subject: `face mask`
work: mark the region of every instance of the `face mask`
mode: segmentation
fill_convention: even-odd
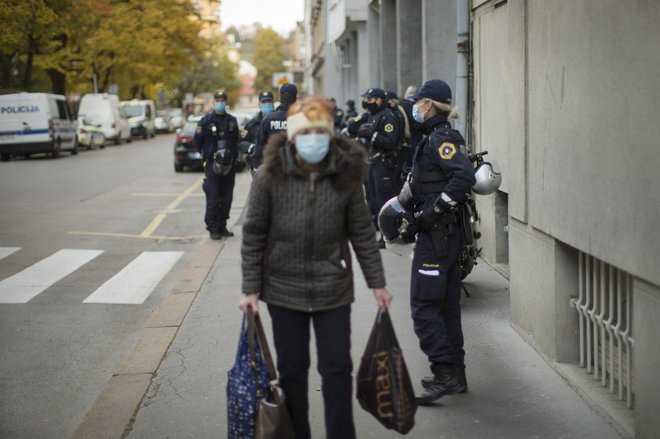
[[[295,147],[297,152],[304,161],[311,164],[316,164],[322,161],[327,155],[329,148],[329,141],[330,139],[328,134],[301,134],[296,137],[295,142]]]
[[[424,113],[420,113],[419,110],[419,106],[418,104],[414,104],[412,110],[413,119],[419,123],[423,123],[425,119],[424,118]]]
[[[273,103],[264,103],[262,104],[261,105],[261,112],[264,114],[268,114],[272,112],[274,108],[274,107]]]
[[[218,112],[224,112],[226,108],[226,103],[224,102],[216,102],[215,105],[215,110]]]
[[[378,104],[375,102],[371,102],[373,103],[366,103],[365,108],[367,110],[372,113],[378,108]]]
[[[368,105],[366,101],[362,101],[361,105],[363,109],[367,110],[368,109]]]

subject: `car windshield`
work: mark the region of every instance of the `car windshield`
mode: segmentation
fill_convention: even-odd
[[[123,106],[123,109],[127,117],[132,117],[141,116],[143,113],[143,107],[140,105],[131,104]]]
[[[197,126],[197,122],[187,122],[184,126],[180,134],[181,136],[188,137],[193,137]]]

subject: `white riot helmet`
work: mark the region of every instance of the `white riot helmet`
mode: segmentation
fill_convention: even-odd
[[[399,256],[403,255],[404,251],[410,251],[409,244],[412,242],[407,242],[402,238],[401,233],[408,225],[405,216],[406,212],[402,205],[399,201],[398,197],[393,197],[383,205],[378,214],[378,225],[386,244],[386,248]]]
[[[485,161],[480,163],[475,170],[475,176],[476,182],[471,189],[477,194],[482,195],[488,195],[497,191],[501,184],[502,178],[501,173],[496,171],[494,166],[490,163]]]

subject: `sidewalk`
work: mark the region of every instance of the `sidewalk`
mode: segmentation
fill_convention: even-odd
[[[540,356],[510,327],[508,317],[508,281],[484,262],[480,262],[465,283],[472,297],[463,299],[463,324],[466,343],[466,358],[469,393],[443,397],[436,406],[418,408],[415,427],[407,436],[417,438],[620,438],[614,429],[592,411]],[[233,229],[237,236],[227,241],[166,355],[143,400],[128,438],[134,439],[193,438],[226,438],[226,389],[227,373],[234,361],[242,315],[237,306],[240,296],[241,274],[240,260],[241,218]],[[429,373],[427,361],[419,349],[412,327],[407,296],[411,261],[382,250],[389,289],[394,297],[390,312],[416,390],[420,390],[419,379]],[[356,369],[377,311],[374,299],[356,264],[356,299],[352,315],[352,357]],[[325,438],[320,377],[316,369],[315,353],[312,349],[312,366],[310,370],[310,416],[313,438]],[[353,405],[358,438],[393,438],[401,436],[384,428],[369,414],[360,408],[356,400]],[[259,308],[270,339],[270,321],[264,304]]]

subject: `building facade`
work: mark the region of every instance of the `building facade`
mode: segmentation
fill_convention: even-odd
[[[482,236],[482,258],[510,278],[510,316],[513,326],[587,399],[599,407],[625,437],[654,438],[660,428],[656,409],[660,396],[660,280],[657,253],[660,248],[660,190],[658,142],[660,127],[655,121],[660,103],[660,58],[656,55],[660,39],[660,3],[653,0],[554,2],[535,0],[329,0],[314,2],[320,15],[325,14],[325,31],[316,40],[316,68],[307,71],[323,95],[356,99],[367,87],[378,86],[401,94],[408,85],[418,85],[427,79],[440,78],[449,82],[462,117],[456,127],[463,132],[473,150],[489,150],[488,159],[496,160],[503,173],[503,184],[496,194],[478,198]],[[336,61],[332,68],[317,68],[330,56]]]

